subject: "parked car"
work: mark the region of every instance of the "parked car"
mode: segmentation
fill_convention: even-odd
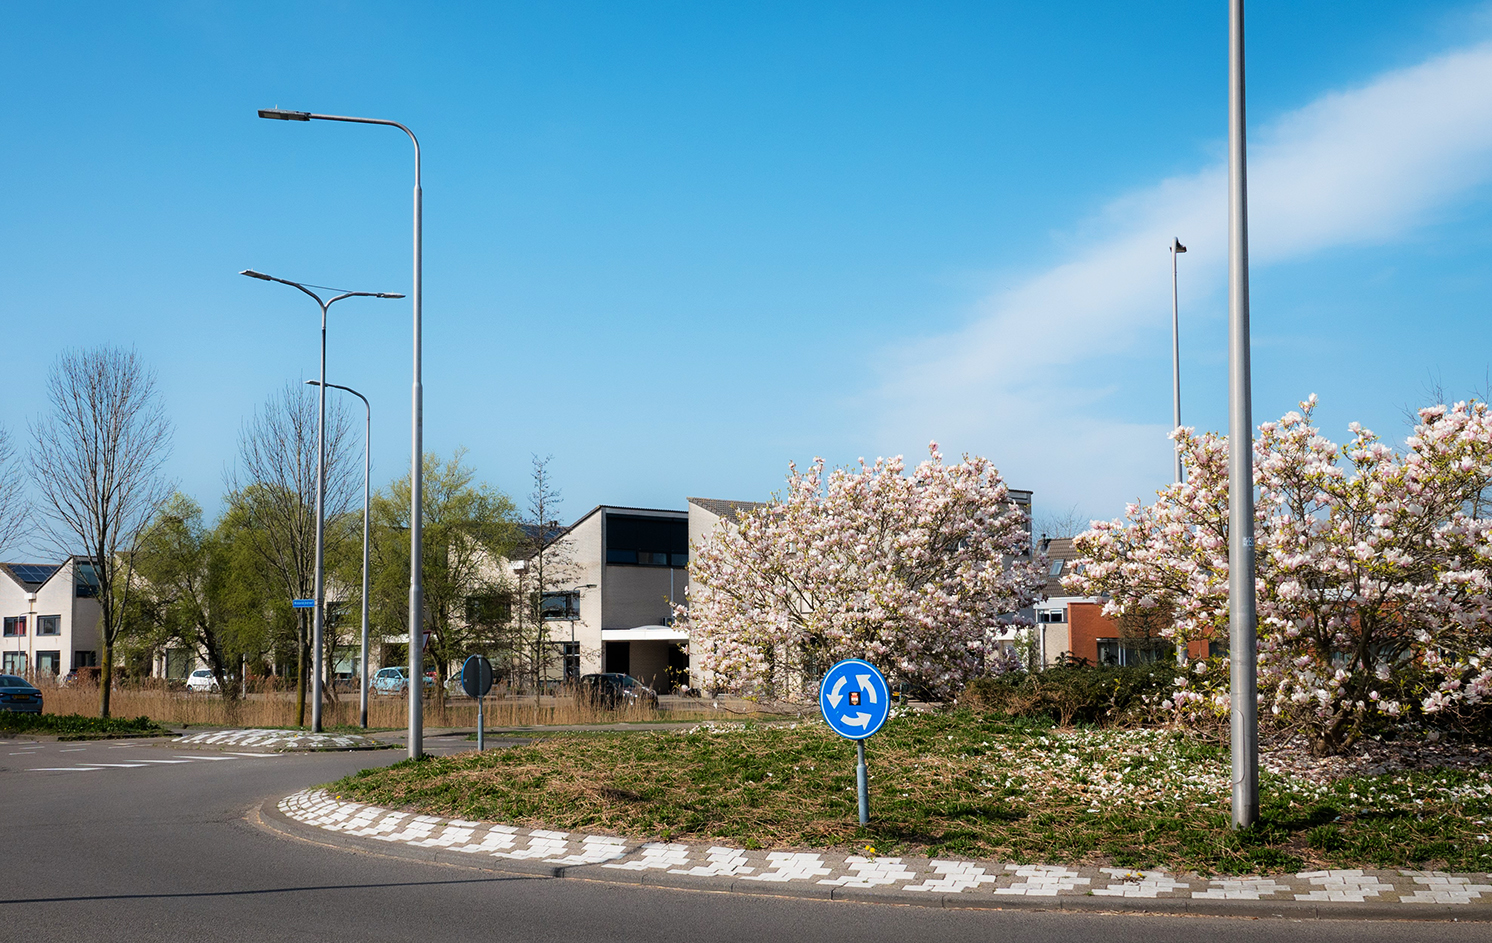
[[[658,696],[652,689],[629,675],[620,673],[599,673],[585,675],[580,678],[580,690],[582,699],[593,706],[611,709],[622,709],[638,706],[644,706],[655,709],[658,705]]]
[[[21,677],[13,675],[0,675],[0,711],[42,713],[43,707],[43,697],[41,691]]]
[[[186,680],[185,685],[187,691],[201,693],[218,693],[220,689],[219,685],[211,670],[206,668],[200,668],[193,671]]]
[[[382,668],[372,676],[369,687],[370,695],[393,696],[407,696],[409,686],[408,679],[408,667],[403,665]],[[423,686],[426,696],[434,691],[435,685],[433,673],[426,673]]]

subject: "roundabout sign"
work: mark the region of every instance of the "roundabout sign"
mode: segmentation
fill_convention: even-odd
[[[862,740],[875,734],[885,722],[889,714],[891,700],[888,686],[882,674],[874,666],[860,659],[846,659],[835,664],[825,675],[821,683],[819,696],[821,712],[831,728],[842,737],[853,740]]]
[[[857,756],[856,774],[860,825],[868,825],[868,777],[865,756],[865,741],[882,727],[888,718],[891,702],[889,688],[881,671],[862,659],[845,659],[832,666],[820,682],[819,700],[821,712],[831,729],[842,737],[856,742]]]

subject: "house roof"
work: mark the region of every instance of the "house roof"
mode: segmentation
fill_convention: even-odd
[[[1048,560],[1047,580],[1042,592],[1049,597],[1058,597],[1071,595],[1061,586],[1061,578],[1071,573],[1072,562],[1080,558],[1074,546],[1072,538],[1050,538],[1042,541],[1041,551],[1045,554]]]
[[[693,497],[688,497],[687,501],[721,518],[737,519],[743,514],[767,506],[767,502],[739,501]]]
[[[16,582],[29,592],[34,592],[46,583],[63,567],[59,564],[7,563],[0,563],[0,568]]]

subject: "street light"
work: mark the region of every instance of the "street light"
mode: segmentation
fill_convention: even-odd
[[[327,388],[342,390],[358,397],[365,404],[365,476],[363,502],[362,576],[360,675],[360,726],[366,730],[368,724],[368,706],[369,686],[368,682],[369,614],[369,491],[370,469],[371,409],[367,397],[352,388],[336,384],[326,384]],[[307,385],[322,385],[318,380],[306,380]]]
[[[1249,315],[1244,48],[1244,0],[1229,0],[1229,15],[1229,528],[1230,731],[1232,785],[1231,798],[1233,827],[1242,829],[1256,822],[1259,814],[1258,788],[1257,671],[1254,522]]]
[[[315,300],[321,311],[320,376],[317,459],[316,518],[313,629],[313,681],[312,730],[317,733],[322,731],[321,711],[323,656],[322,648],[324,625],[324,534],[325,438],[324,433],[325,411],[326,336],[327,312],[332,304],[349,297],[369,297],[391,299],[403,298],[403,294],[375,292],[343,292],[325,301],[315,291],[303,284],[271,276],[252,270],[244,270],[239,274],[253,278],[280,283],[296,288]]]
[[[409,672],[412,684],[420,684],[423,676],[422,657],[423,594],[422,585],[422,252],[422,205],[420,149],[418,140],[408,127],[391,120],[317,114],[277,109],[259,109],[259,118],[304,122],[320,120],[391,126],[405,131],[414,145],[415,171],[413,198],[413,360],[411,485],[411,565],[409,631]],[[420,698],[411,697],[409,705],[408,756],[415,760],[422,755],[422,704]]]
[[[1179,325],[1177,283],[1177,256],[1188,251],[1186,247],[1180,243],[1178,238],[1173,237],[1173,241],[1170,247],[1172,258],[1173,342],[1173,431],[1181,425],[1180,375],[1179,368]],[[1175,482],[1179,484],[1183,478],[1182,459],[1178,441],[1174,450],[1174,472]]]

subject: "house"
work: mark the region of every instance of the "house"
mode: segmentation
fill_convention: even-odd
[[[719,526],[730,526],[743,514],[765,506],[760,502],[688,497],[685,511],[600,505],[557,533],[546,551],[546,573],[540,607],[550,651],[546,681],[555,682],[577,679],[580,675],[604,671],[628,673],[661,693],[671,693],[688,684],[693,666],[687,631],[674,624],[673,605],[687,600],[689,548],[701,545]],[[991,627],[992,640],[1011,645],[1017,628]],[[518,578],[539,564],[532,556],[508,564]],[[1032,492],[1011,490],[1011,497],[1029,513]]]
[[[74,555],[57,564],[0,563],[0,617],[4,617],[0,635],[0,671],[34,678],[61,677],[76,668],[98,667],[100,608],[97,598],[98,584],[90,557]]]

